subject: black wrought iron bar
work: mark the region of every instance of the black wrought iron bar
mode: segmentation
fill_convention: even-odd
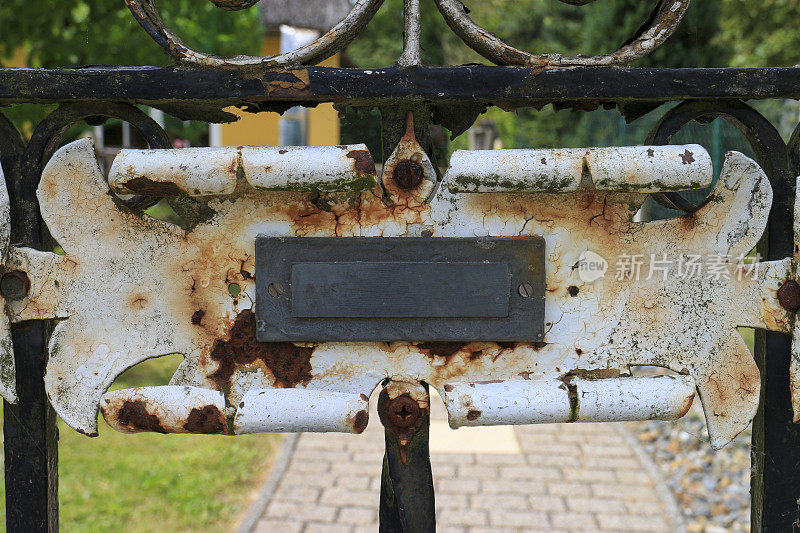
[[[488,66],[423,67],[364,69],[312,67],[289,70],[283,68],[213,69],[163,67],[110,66],[72,69],[0,69],[0,103],[9,104],[18,102],[47,103],[71,101],[122,101],[154,105],[177,103],[194,105],[211,110],[231,105],[257,107],[269,103],[314,104],[322,102],[365,103],[401,99],[439,103],[478,102],[528,106],[554,102],[636,101],[647,102],[693,99],[733,99],[800,98],[800,68],[709,68],[685,69],[586,67],[542,69]]]

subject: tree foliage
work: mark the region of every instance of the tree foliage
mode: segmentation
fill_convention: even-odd
[[[796,0],[725,0],[721,2],[719,43],[732,51],[731,66],[791,66],[800,63],[800,35],[792,26],[800,17],[800,3]]]
[[[72,67],[90,64],[167,65],[170,61],[163,51],[142,29],[121,0],[78,0],[64,3],[58,0],[3,0],[0,4],[0,49],[7,58],[15,54],[22,48],[29,53],[29,67]],[[199,0],[171,0],[160,6],[162,16],[169,26],[189,44],[210,52],[226,55],[258,52],[263,41],[263,29],[259,24],[257,8],[235,13],[231,13],[215,7],[210,2]]]

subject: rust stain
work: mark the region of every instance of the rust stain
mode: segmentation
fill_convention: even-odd
[[[256,317],[252,310],[246,309],[241,312],[233,322],[227,340],[217,340],[212,347],[210,358],[218,363],[218,369],[208,376],[226,393],[230,390],[232,377],[237,367],[251,365],[259,360],[274,375],[275,387],[288,388],[308,383],[312,378],[310,358],[314,351],[314,347],[300,347],[289,342],[259,343],[256,338]]]
[[[130,308],[137,310],[144,310],[147,304],[147,300],[146,296],[140,293],[135,293],[130,296],[128,300]]]
[[[473,421],[479,418],[482,414],[483,413],[479,410],[475,409],[470,409],[467,414],[466,416],[467,420]]]
[[[425,176],[423,167],[418,162],[408,159],[397,162],[392,173],[392,179],[398,187],[404,190],[410,190],[415,188],[421,184]]]
[[[354,168],[357,172],[374,175],[376,174],[376,169],[375,164],[370,152],[367,150],[351,150],[345,156],[354,160]]]
[[[225,433],[227,427],[225,417],[218,407],[214,405],[207,405],[201,408],[193,408],[191,411],[183,428],[190,433],[203,434],[218,434]]]
[[[191,323],[195,325],[201,325],[205,312],[205,311],[201,309],[196,311],[192,314],[191,321]]]
[[[588,370],[579,368],[568,373],[569,376],[575,376],[587,380],[596,380],[601,379],[616,378],[620,377],[620,373],[619,369],[596,369]]]
[[[682,163],[683,164],[689,164],[695,162],[695,160],[693,156],[693,153],[687,149],[686,149],[684,153],[680,155]]]
[[[401,461],[407,464],[407,446],[424,424],[428,423],[429,413],[429,408],[420,406],[418,402],[412,398],[408,391],[394,398],[390,399],[385,387],[378,396],[378,412],[380,420],[388,432],[394,435],[397,439]]]
[[[140,400],[126,400],[116,414],[116,418],[121,425],[136,431],[148,431],[166,434],[167,432],[161,423],[159,417],[149,412],[144,401]]]
[[[171,182],[158,182],[142,176],[134,178],[123,183],[125,188],[137,194],[146,196],[163,197],[172,197],[179,196],[182,192],[180,188],[175,184]]]
[[[466,343],[446,341],[440,341],[438,342],[425,342],[417,344],[417,347],[422,351],[429,354],[431,356],[435,356],[449,358],[463,349],[466,345]]]
[[[691,407],[695,397],[695,393],[692,393],[686,398],[679,415],[677,418],[681,418],[686,415]]]
[[[368,424],[368,413],[366,410],[362,410],[357,413],[353,422],[353,427],[356,434],[361,434],[366,428]]]
[[[800,309],[800,285],[794,280],[788,280],[783,283],[777,291],[776,295],[782,307],[790,311],[796,311]]]

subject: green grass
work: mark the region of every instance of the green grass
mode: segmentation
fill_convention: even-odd
[[[100,437],[90,438],[79,434],[59,421],[59,493],[61,530],[66,532],[223,531],[231,530],[265,476],[280,441],[279,436],[270,434],[235,436],[175,435],[146,434],[126,435],[113,430],[100,420]],[[113,388],[166,384],[180,360],[179,355],[145,361],[119,377]],[[0,524],[5,525],[4,506],[0,506]]]

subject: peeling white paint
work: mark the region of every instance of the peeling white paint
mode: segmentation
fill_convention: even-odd
[[[568,422],[608,422],[638,420],[672,420],[682,417],[690,407],[695,393],[694,380],[688,376],[629,377],[594,379],[582,379],[576,376],[562,376],[561,378],[522,380],[512,380],[497,382],[445,384],[442,389],[443,398],[449,414],[450,427],[534,424]]]
[[[360,433],[366,428],[368,420],[368,397],[355,394],[309,389],[252,389],[245,393],[237,409],[234,424],[235,434],[267,432],[333,432]]]
[[[16,371],[7,305],[2,297],[0,297],[0,326],[0,395],[7,401],[12,404],[17,402],[16,381]],[[11,230],[10,219],[10,201],[5,178],[2,166],[0,166],[0,263],[6,266],[9,250],[10,234]]]
[[[225,415],[225,399],[221,392],[202,388],[185,386],[153,386],[117,390],[104,393],[100,406],[103,417],[112,428],[123,433],[137,433],[145,431],[157,431],[167,433],[199,433],[210,434],[223,433],[227,430]]]
[[[564,149],[519,149],[455,151],[451,157],[451,165],[447,172],[446,181],[451,192],[507,193],[573,192],[580,187],[585,170],[597,191],[624,191],[644,193],[697,189],[709,186],[713,179],[713,167],[711,157],[701,145],[684,145],[608,147]]]
[[[21,248],[12,250],[7,263],[28,267],[33,287],[29,298],[8,304],[12,320],[61,317],[51,340],[45,385],[55,409],[69,425],[87,434],[96,434],[97,409],[104,391],[122,371],[150,357],[172,353],[185,355],[171,383],[224,392],[228,413],[254,391],[330,392],[360,398],[386,378],[413,383],[423,381],[435,387],[498,380],[544,379],[552,383],[574,370],[618,370],[625,374],[630,365],[655,365],[686,373],[697,385],[706,415],[713,447],[722,446],[748,425],[757,407],[760,382],[757,368],[736,328],[746,326],[789,332],[792,318],[778,303],[774,293],[791,269],[791,260],[760,263],[756,276],[736,279],[736,258],[752,249],[764,231],[773,196],[767,178],[756,164],[739,153],[729,153],[711,200],[693,215],[644,224],[630,220],[645,198],[645,194],[605,192],[582,188],[563,194],[457,194],[442,186],[425,202],[386,202],[381,189],[320,199],[313,193],[257,190],[241,181],[232,195],[208,199],[214,216],[187,232],[170,224],[120,210],[109,195],[89,141],[81,140],[60,149],[46,167],[37,193],[47,227],[68,254],[62,257]],[[453,346],[410,342],[386,343],[257,344],[254,339],[254,245],[256,236],[398,236],[419,234],[421,227],[433,237],[542,235],[546,244],[545,343],[476,342]],[[733,279],[669,276],[616,277],[616,259],[625,254],[676,256],[682,253],[720,254]],[[575,265],[587,250],[609,261],[606,277],[583,282]],[[598,391],[598,417],[608,415]],[[96,378],[80,379],[90,367],[99,373]],[[242,292],[232,297],[228,285],[237,283]],[[673,392],[682,393],[685,384],[679,379]],[[665,413],[674,398],[665,392]]]

